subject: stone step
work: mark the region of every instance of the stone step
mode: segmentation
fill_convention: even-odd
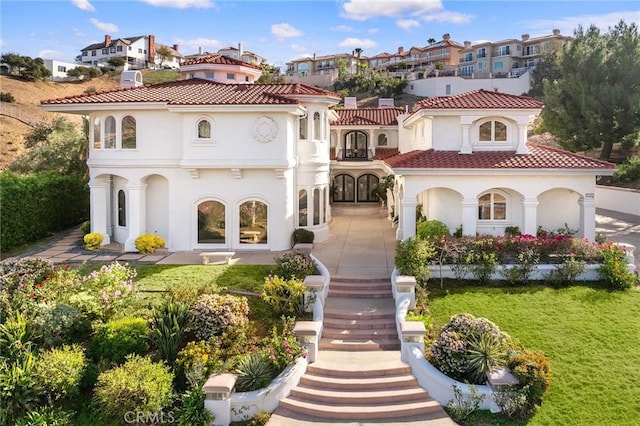
[[[334,404],[338,402],[342,405],[369,405],[392,404],[425,401],[430,399],[427,391],[421,388],[417,387],[409,389],[390,389],[363,391],[357,391],[359,392],[336,390],[316,389],[298,386],[292,390],[289,398],[301,401],[325,404]]]
[[[363,278],[351,277],[331,276],[331,283],[337,282],[338,283],[384,283],[390,284],[391,281],[391,277],[381,278]]]
[[[369,356],[364,359],[369,358],[376,362],[367,363],[360,361],[327,361],[319,360],[308,365],[307,369],[307,373],[317,376],[333,378],[348,379],[359,379],[389,377],[412,374],[411,367],[399,359],[399,353],[397,359],[381,361],[376,359],[377,355],[385,355],[385,353]],[[386,354],[393,353],[388,351]]]
[[[325,308],[324,311],[324,318],[325,320],[330,318],[335,319],[357,320],[384,319],[392,319],[395,323],[395,309],[391,308],[387,309],[383,308],[375,309],[366,309],[351,311],[346,311],[341,309]]]
[[[358,290],[349,289],[345,290],[339,289],[335,289],[330,287],[329,293],[329,297],[350,298],[378,299],[391,298],[392,294],[391,289],[379,290],[370,290],[366,289]]]
[[[338,339],[347,338],[371,340],[375,340],[379,339],[388,340],[398,337],[396,329],[392,328],[374,329],[350,329],[332,328],[324,326],[322,333],[322,338]]]
[[[393,419],[432,413],[442,409],[441,405],[437,402],[432,400],[394,404],[352,405],[342,405],[337,402],[324,404],[302,401],[288,397],[280,401],[280,406],[284,408],[301,414],[336,420],[370,420]]]
[[[357,329],[382,329],[389,328],[396,329],[396,325],[393,317],[389,318],[371,319],[351,319],[329,318],[325,317],[323,323],[323,329],[330,328],[334,329],[338,328],[350,330]]]
[[[329,289],[334,290],[332,289],[343,290],[386,290],[391,291],[391,285],[389,282],[371,283],[366,283],[356,282],[352,283],[336,282],[331,281]]]
[[[347,378],[323,376],[312,374],[305,374],[300,380],[299,385],[316,389],[337,390],[368,391],[384,389],[404,389],[419,386],[414,376],[410,374],[376,377],[367,377]]]
[[[371,340],[346,339],[332,338],[328,339],[322,338],[319,343],[319,350],[353,351],[365,351],[396,350],[400,350],[400,343],[397,338],[393,339],[388,339],[375,341]]]

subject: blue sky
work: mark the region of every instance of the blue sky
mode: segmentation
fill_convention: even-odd
[[[605,0],[593,1],[547,0],[527,1],[365,0],[257,1],[227,0],[55,0],[43,1],[21,0],[0,0],[0,50],[35,57],[73,61],[83,47],[104,40],[104,34],[110,34],[114,38],[154,34],[157,42],[168,45],[178,44],[182,54],[196,53],[199,47],[211,51],[241,43],[245,49],[267,58],[268,62],[279,66],[296,57],[348,52],[360,46],[365,56],[397,51],[398,47],[424,46],[431,37],[439,41],[446,32],[457,42],[518,38],[526,32],[533,37],[548,34],[556,27],[569,36],[580,23],[586,27],[593,24],[605,31],[622,19],[629,23],[640,23],[640,0],[609,1]]]

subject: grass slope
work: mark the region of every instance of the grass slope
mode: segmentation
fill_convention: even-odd
[[[528,424],[535,425],[635,425],[640,422],[640,326],[640,291],[615,293],[583,286],[558,289],[536,286],[512,289],[484,287],[466,287],[432,291],[430,298],[430,309],[438,325],[443,325],[454,313],[467,312],[489,319],[527,347],[544,351],[551,360],[553,379],[542,406]]]

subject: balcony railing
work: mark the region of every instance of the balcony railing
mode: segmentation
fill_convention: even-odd
[[[337,158],[341,159],[345,161],[373,161],[373,151],[370,149],[342,149],[339,153]]]

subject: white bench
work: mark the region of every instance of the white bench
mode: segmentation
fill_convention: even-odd
[[[203,252],[199,254],[202,258],[203,264],[206,264],[205,265],[210,263],[210,258],[213,257],[225,257],[226,259],[226,264],[229,265],[231,264],[231,260],[232,258],[235,254],[235,252]]]

